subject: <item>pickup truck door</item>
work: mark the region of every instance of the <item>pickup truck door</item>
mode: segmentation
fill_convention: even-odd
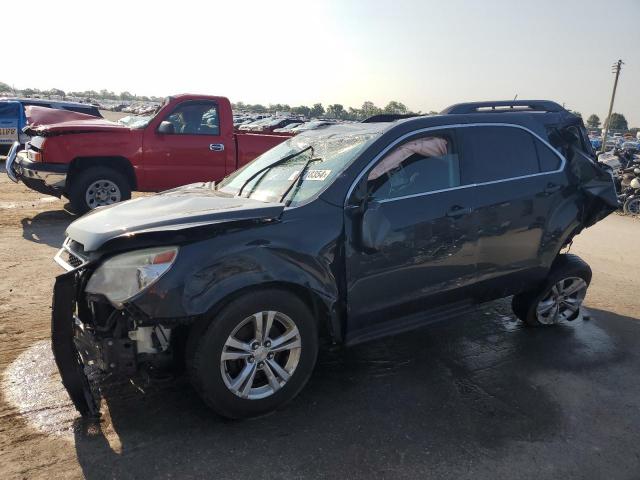
[[[161,120],[170,124],[167,133],[161,133],[157,128],[146,128],[143,141],[143,166],[145,173],[145,183],[153,186],[153,190],[158,191],[200,181],[219,181],[226,175],[227,157],[235,152],[234,146],[226,143],[234,141],[221,135],[219,111],[217,102],[196,100],[180,103]]]

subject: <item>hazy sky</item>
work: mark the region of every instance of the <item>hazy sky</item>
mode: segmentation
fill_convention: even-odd
[[[416,110],[438,110],[459,101],[520,98],[549,98],[588,115],[594,112],[604,118],[613,81],[610,66],[620,57],[626,62],[620,80],[615,110],[624,114],[632,125],[640,126],[640,0],[577,1],[429,1],[407,0],[266,1],[236,0],[195,2],[187,0],[165,2],[117,1],[29,1],[25,17],[1,23],[6,50],[0,80],[19,87],[60,88],[64,90],[107,89],[118,92],[125,90],[142,95],[165,95],[184,92],[224,95],[236,101],[298,105],[318,102],[358,106],[368,99],[381,106],[393,98]]]

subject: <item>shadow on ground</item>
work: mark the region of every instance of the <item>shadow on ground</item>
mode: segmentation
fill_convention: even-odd
[[[76,422],[75,442],[78,458],[86,478],[180,477],[239,478],[515,478],[555,478],[561,474],[569,478],[590,477],[604,467],[608,478],[640,470],[635,448],[640,430],[640,385],[637,379],[640,321],[602,311],[592,311],[592,317],[553,328],[531,329],[519,325],[502,302],[457,320],[346,350],[323,351],[312,379],[300,395],[283,410],[267,417],[241,422],[226,421],[209,412],[184,380],[147,389],[145,395],[128,383],[107,386],[104,395],[122,450],[115,452],[100,429]]]
[[[37,214],[32,217],[26,217],[21,220],[23,231],[23,238],[32,242],[44,244],[55,247],[60,247],[64,239],[64,232],[69,224],[76,218],[63,210],[54,210],[52,211],[45,211]]]

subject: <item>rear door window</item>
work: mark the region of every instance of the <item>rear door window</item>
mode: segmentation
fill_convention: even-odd
[[[464,147],[466,162],[462,167],[463,183],[483,183],[540,173],[540,167],[534,137],[526,131],[516,127],[487,126],[485,127],[470,127],[462,129],[464,136]]]

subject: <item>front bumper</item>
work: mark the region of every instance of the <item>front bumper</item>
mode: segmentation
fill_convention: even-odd
[[[68,165],[64,164],[52,164],[33,162],[27,158],[26,153],[22,152],[18,153],[19,143],[15,142],[12,146],[7,157],[6,164],[6,172],[8,177],[15,182],[22,181],[25,185],[34,190],[44,194],[60,197],[64,192],[68,169]]]
[[[85,371],[85,364],[74,340],[75,336],[75,320],[74,315],[76,304],[76,293],[78,289],[76,272],[70,272],[57,277],[55,282],[52,305],[52,314],[51,331],[53,355],[64,386],[79,413],[84,416],[97,417],[99,413],[98,402],[93,394],[90,382]]]

